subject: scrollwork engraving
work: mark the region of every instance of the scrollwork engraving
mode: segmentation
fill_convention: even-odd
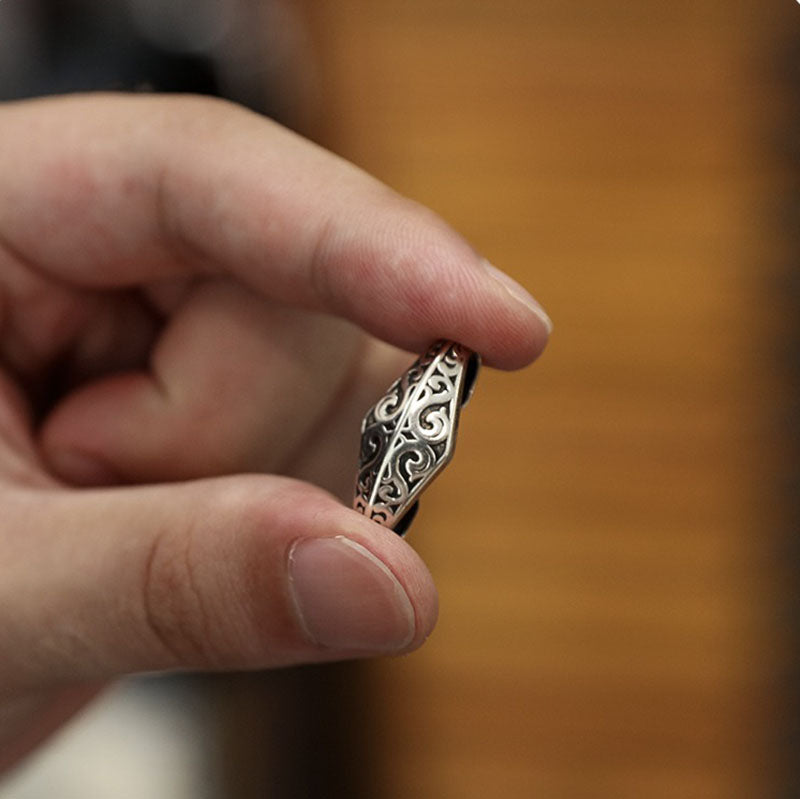
[[[420,493],[451,459],[454,449],[460,409],[465,397],[465,372],[469,361],[478,357],[456,342],[439,341],[435,344],[404,373],[366,415],[363,422],[359,466],[354,504],[355,508],[380,524],[394,528],[416,502]]]

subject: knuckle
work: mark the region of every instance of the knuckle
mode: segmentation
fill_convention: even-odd
[[[142,598],[143,616],[146,632],[168,666],[203,666],[214,661],[209,634],[210,623],[203,595],[197,583],[192,543],[192,529],[177,534],[172,530],[161,530],[155,534],[146,557],[142,585]]]

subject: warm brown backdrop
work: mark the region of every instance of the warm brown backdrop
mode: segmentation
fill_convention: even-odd
[[[473,797],[749,799],[771,796],[782,779],[774,680],[782,654],[774,621],[780,601],[773,560],[775,524],[770,514],[772,373],[766,354],[776,327],[768,294],[776,247],[768,218],[781,173],[771,150],[781,99],[770,65],[786,29],[800,25],[800,5],[759,0],[603,0],[582,4],[551,0],[317,0],[306,4],[318,53],[325,142],[398,189],[436,208],[497,264],[532,288],[554,318],[556,331],[543,361],[522,375],[485,374],[465,417],[456,463],[427,499],[411,538],[436,574],[442,598],[442,622],[426,648],[412,657],[375,666],[377,770],[386,799],[469,799]]]

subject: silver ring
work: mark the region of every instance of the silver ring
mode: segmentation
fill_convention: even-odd
[[[454,451],[461,407],[471,398],[480,364],[479,356],[454,341],[437,341],[407,370],[366,414],[363,421],[359,464],[353,507],[371,519],[403,536],[417,512],[419,496],[450,461]]]

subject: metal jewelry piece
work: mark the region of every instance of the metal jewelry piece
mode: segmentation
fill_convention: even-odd
[[[437,341],[389,389],[386,395],[367,412],[363,421],[359,466],[355,493],[354,508],[378,523],[404,535],[416,514],[419,496],[453,457],[460,411],[471,396],[480,365],[479,356],[454,341]]]

